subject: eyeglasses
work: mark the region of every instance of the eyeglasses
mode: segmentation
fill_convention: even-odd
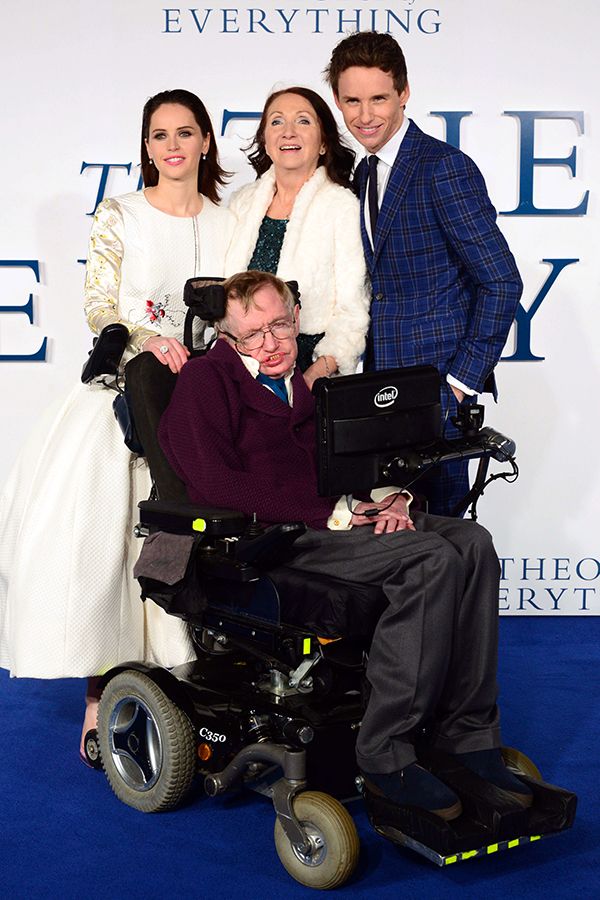
[[[241,338],[236,337],[223,329],[221,332],[231,339],[238,346],[247,351],[252,351],[260,349],[263,346],[266,334],[270,333],[277,341],[281,341],[291,337],[294,331],[294,323],[287,321],[278,321],[264,327]]]

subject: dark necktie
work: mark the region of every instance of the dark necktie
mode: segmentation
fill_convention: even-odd
[[[371,155],[368,162],[369,170],[368,193],[368,203],[371,228],[372,242],[374,245],[374,239],[379,209],[378,196],[377,171],[378,157],[375,155]]]
[[[259,373],[256,380],[262,384],[270,388],[284,403],[288,404],[288,396],[284,377],[274,378],[263,373]]]

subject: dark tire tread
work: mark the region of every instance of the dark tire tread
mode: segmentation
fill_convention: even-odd
[[[115,676],[105,688],[100,701],[98,713],[98,727],[102,764],[112,790],[122,802],[144,812],[158,812],[171,809],[178,805],[190,788],[196,769],[195,741],[193,727],[189,719],[148,676],[135,670],[127,670]],[[147,791],[139,791],[124,782],[112,759],[109,740],[109,720],[115,704],[127,697],[138,698],[144,702],[151,711],[160,734],[163,748],[163,763],[161,773],[155,785]]]

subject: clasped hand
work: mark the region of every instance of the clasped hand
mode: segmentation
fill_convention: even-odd
[[[175,338],[168,338],[160,335],[156,335],[148,338],[144,343],[142,349],[150,352],[164,365],[168,365],[173,373],[179,373],[183,365],[188,359],[190,354],[188,349]]]
[[[358,503],[353,512],[351,522],[352,526],[374,525],[374,533],[379,534],[405,530],[416,530],[408,511],[406,498],[400,494],[391,494],[379,503],[362,501]],[[378,514],[370,516],[364,515],[365,510],[378,509]]]

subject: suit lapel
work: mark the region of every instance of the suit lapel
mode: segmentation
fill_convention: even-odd
[[[314,416],[314,399],[307,387],[302,372],[297,367],[292,377],[293,393],[293,407],[285,403],[270,390],[253,378],[241,363],[242,369],[239,373],[240,390],[243,403],[265,415],[288,419],[292,426],[299,424]]]
[[[263,385],[256,381],[245,366],[238,353],[225,341],[220,338],[209,352],[226,370],[231,378],[239,384],[240,397],[243,404],[269,416],[284,417],[289,416],[289,406]]]
[[[397,211],[404,198],[416,169],[419,159],[419,147],[421,140],[421,132],[415,124],[411,122],[398,151],[385,192],[378,218],[374,244],[373,261],[374,266],[381,251]]]
[[[292,377],[293,395],[293,406],[291,407],[269,389],[252,377],[252,376],[238,357],[239,365],[236,374],[239,380],[241,397],[244,404],[268,416],[290,419],[293,425],[298,424],[314,415],[314,399],[307,387],[301,370],[297,367]]]
[[[290,406],[270,390],[254,378],[252,376],[240,361],[242,369],[239,373],[240,392],[244,405],[252,408],[266,415],[278,417],[289,417]]]

